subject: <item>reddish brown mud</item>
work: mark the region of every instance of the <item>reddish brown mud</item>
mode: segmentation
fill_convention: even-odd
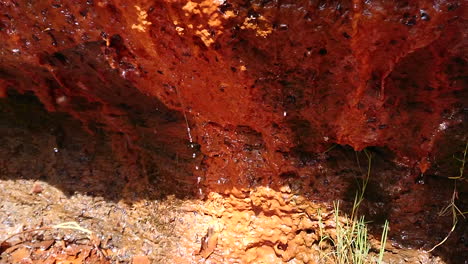
[[[383,221],[389,220],[391,242],[386,257],[389,262],[403,263],[412,261],[458,263],[467,259],[467,221],[460,216],[455,230],[443,245],[431,253],[404,250],[428,250],[443,239],[452,227],[451,215],[439,216],[453,196],[462,212],[466,211],[468,190],[466,175],[458,180],[448,179],[460,175],[461,160],[468,137],[468,100],[466,56],[466,3],[462,1],[210,1],[110,1],[11,1],[0,1],[0,132],[1,222],[5,229],[0,240],[20,230],[54,225],[70,220],[82,223],[88,230],[112,236],[118,249],[106,256],[113,261],[144,261],[148,258],[157,263],[208,261],[212,263],[319,263],[323,261],[319,244],[320,221],[324,221],[328,233],[333,236],[333,202],[341,199],[344,212],[349,212],[360,180],[367,175],[367,159],[362,150],[372,154],[370,179],[360,211],[371,222],[371,233],[378,242]],[[77,243],[75,237],[64,244],[57,244],[57,252],[70,245],[81,245],[83,249],[98,255],[112,249],[108,244]],[[33,240],[58,242],[59,238],[33,232],[27,237],[15,238],[20,255],[25,253],[20,244],[30,248]],[[88,222],[79,220],[97,203],[101,200],[104,208],[93,211]],[[51,206],[64,215],[46,213]],[[122,220],[126,228],[112,230]]]

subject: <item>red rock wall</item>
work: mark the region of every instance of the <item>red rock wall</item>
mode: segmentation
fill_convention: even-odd
[[[301,168],[314,162],[315,153],[323,152],[334,143],[351,146],[358,150],[371,146],[385,147],[396,153],[397,161],[410,166],[418,165],[424,172],[437,157],[453,152],[439,142],[465,142],[467,134],[466,35],[467,22],[465,1],[239,1],[92,1],[70,1],[1,1],[0,6],[0,95],[5,96],[7,87],[24,91],[34,91],[49,111],[67,111],[90,127],[98,121],[107,129],[128,135],[128,142],[138,141],[141,135],[131,115],[136,111],[147,112],[154,108],[169,108],[180,112],[178,118],[187,122],[193,141],[200,144],[204,159],[194,170],[201,170],[212,188],[228,181],[230,186],[246,186],[258,182],[268,184],[280,175],[301,174]],[[152,122],[148,128],[157,130],[160,124]],[[156,98],[158,102],[151,101],[148,97]]]

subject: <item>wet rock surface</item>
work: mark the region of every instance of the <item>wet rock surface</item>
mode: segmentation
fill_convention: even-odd
[[[302,157],[301,173],[290,171],[280,174],[281,182],[273,182],[260,179],[243,188],[223,189],[223,179],[210,183],[218,188],[211,191],[203,184],[205,180],[182,172],[183,158],[167,158],[164,153],[140,152],[138,163],[129,163],[114,153],[112,131],[95,135],[88,132],[73,118],[67,114],[48,113],[34,96],[11,93],[2,103],[0,134],[2,139],[1,157],[9,157],[3,160],[0,183],[2,240],[16,233],[72,221],[93,232],[101,243],[96,248],[84,233],[59,230],[32,232],[7,241],[14,249],[2,253],[2,261],[13,264],[21,253],[33,260],[40,260],[39,256],[49,255],[31,250],[53,241],[50,251],[55,250],[78,262],[80,254],[74,253],[94,249],[105,253],[108,260],[123,263],[130,262],[136,256],[144,256],[154,263],[188,263],[201,262],[206,258],[206,263],[278,263],[290,261],[297,263],[334,263],[326,257],[331,251],[329,243],[320,243],[321,235],[333,236],[336,224],[333,214],[333,201],[341,201],[343,214],[350,211],[358,183],[366,174],[368,161],[365,155],[348,148],[337,146],[325,153],[311,157]],[[465,223],[460,224],[447,242],[432,254],[415,249],[428,249],[443,239],[451,227],[451,217],[437,215],[449,202],[453,189],[450,180],[437,176],[413,177],[413,171],[387,160],[389,154],[384,151],[373,150],[371,173],[361,212],[371,222],[370,231],[374,238],[372,244],[378,245],[383,220],[388,219],[392,225],[385,259],[390,263],[458,263],[465,258],[466,248],[463,244]],[[255,146],[258,134],[239,128],[236,132],[244,134],[235,141]],[[191,161],[193,148],[182,142]],[[465,193],[460,192],[459,206],[464,209]],[[59,127],[63,128],[61,133],[57,133]],[[129,174],[132,170],[140,173]]]
[[[188,263],[206,258],[213,263],[277,263],[281,262],[318,263],[318,218],[310,218],[319,208],[326,214],[333,211],[333,201],[342,200],[345,211],[350,209],[357,188],[356,180],[365,176],[367,161],[360,151],[366,148],[373,154],[372,173],[361,211],[374,223],[372,233],[378,238],[383,220],[390,220],[392,245],[394,252],[408,248],[429,249],[445,237],[452,224],[450,216],[439,216],[439,212],[449,203],[454,191],[452,177],[459,175],[460,162],[452,157],[461,157],[467,139],[466,28],[466,4],[461,1],[353,1],[123,1],[3,1],[0,5],[0,111],[0,159],[3,197],[16,187],[9,180],[28,179],[46,182],[63,193],[65,198],[49,198],[55,204],[67,199],[83,201],[101,198],[113,209],[120,201],[128,207],[149,202],[148,209],[171,196],[178,201],[166,204],[180,221],[176,234],[164,231],[162,237],[173,244],[164,246],[149,245],[159,250],[142,252],[140,243],[129,254],[147,255],[161,264],[177,258]],[[457,263],[467,258],[466,220],[462,219],[445,245],[425,257],[404,257],[394,262],[416,260],[429,263],[436,260]],[[467,208],[467,184],[463,179],[457,183],[457,206]],[[148,222],[141,232],[151,232],[151,221],[162,216],[148,212]],[[2,202],[2,211],[18,210]],[[132,244],[122,237],[121,247]],[[48,217],[41,208],[36,214]],[[25,221],[25,215],[12,222]],[[45,191],[34,188],[39,196]],[[42,225],[36,221],[28,227]],[[130,230],[137,233],[138,224]]]

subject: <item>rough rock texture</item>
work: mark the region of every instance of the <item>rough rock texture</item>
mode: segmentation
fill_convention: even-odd
[[[136,138],[131,118],[123,108],[137,104],[145,111],[165,106],[183,113],[187,117],[194,141],[198,142],[209,159],[205,162],[210,173],[219,173],[220,161],[239,152],[236,145],[219,147],[224,139],[253,135],[254,147],[263,151],[258,156],[266,170],[275,175],[281,174],[289,160],[284,156],[323,151],[332,143],[347,144],[358,150],[370,146],[384,146],[395,152],[399,161],[407,165],[418,164],[423,172],[438,153],[434,147],[447,129],[459,126],[458,131],[466,132],[466,87],[465,7],[462,1],[405,1],[394,3],[387,1],[226,1],[222,3],[208,0],[203,2],[161,1],[5,1],[1,3],[1,63],[2,95],[8,86],[21,90],[33,90],[50,111],[66,111],[85,123],[100,122],[108,129],[125,133],[130,141]],[[224,174],[231,179],[239,166],[228,163]],[[130,85],[153,99],[144,99]],[[455,133],[454,137],[467,136]]]
[[[319,164],[325,159],[323,153],[335,144],[348,145],[357,151],[373,146],[399,165],[414,168],[394,176],[393,191],[376,183],[375,194],[384,193],[380,198],[395,207],[383,216],[397,220],[403,214],[423,212],[431,205],[420,202],[407,209],[407,202],[415,196],[434,192],[434,187],[415,187],[421,172],[442,177],[452,176],[446,165],[454,153],[462,149],[467,139],[468,100],[466,56],[466,3],[462,1],[268,1],[142,1],[91,1],[18,1],[0,1],[0,96],[4,97],[33,92],[48,111],[65,112],[80,121],[90,134],[109,136],[116,164],[122,164],[117,173],[129,181],[166,175],[169,189],[193,185],[179,194],[195,192],[203,196],[211,191],[243,197],[245,191],[260,185],[277,189],[289,182],[302,182],[307,192],[326,188],[319,179],[324,173]],[[349,184],[340,183],[335,192],[320,197],[325,200],[339,198]],[[396,224],[396,230],[407,230],[415,220]],[[56,142],[51,142],[51,148],[62,148],[60,128]],[[430,211],[424,223],[428,223],[437,210]],[[373,209],[376,216],[388,208]],[[443,187],[440,195],[447,194],[448,188]],[[390,179],[390,173],[380,179]]]

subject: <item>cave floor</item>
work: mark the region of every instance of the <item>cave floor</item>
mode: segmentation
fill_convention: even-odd
[[[0,180],[0,231],[0,241],[14,235],[2,244],[1,263],[330,263],[325,256],[331,251],[325,246],[321,252],[317,245],[315,235],[319,219],[299,213],[287,213],[289,217],[280,213],[276,215],[255,214],[247,209],[248,203],[260,199],[271,198],[270,202],[278,201],[280,195],[288,195],[264,188],[252,193],[248,198],[241,199],[231,196],[224,196],[214,193],[208,195],[206,200],[186,200],[170,196],[160,200],[142,200],[131,202],[120,202],[106,201],[104,198],[77,193],[66,195],[59,189],[43,181],[27,180]],[[423,250],[399,249],[390,241],[386,246],[385,263],[447,263]],[[294,256],[287,256],[287,249],[265,242],[291,238],[290,232],[294,225],[304,230],[301,239],[308,240],[302,243],[289,241],[290,246],[303,247],[301,254]],[[335,226],[333,220],[326,217],[332,214],[332,208],[322,204],[323,227],[327,232]],[[93,233],[91,234],[79,230],[59,228],[55,225],[72,222]],[[377,239],[371,239],[372,244],[378,243]],[[202,246],[204,236],[207,242]],[[262,245],[254,241],[264,241]]]
[[[1,196],[0,223],[1,241],[11,235],[38,228],[49,227],[62,223],[75,222],[80,226],[92,232],[92,235],[78,230],[57,228],[24,233],[11,238],[2,250],[2,263],[29,263],[26,259],[30,259],[35,263],[61,263],[66,260],[70,263],[127,263],[133,258],[136,264],[136,259],[151,259],[153,263],[171,263],[177,257],[186,259],[192,255],[203,231],[203,223],[207,222],[207,217],[194,213],[196,202],[180,200],[174,197],[168,197],[163,200],[142,200],[132,203],[106,201],[100,197],[96,197],[80,194],[66,195],[58,189],[44,182],[37,182],[29,180],[8,180],[0,182]]]

